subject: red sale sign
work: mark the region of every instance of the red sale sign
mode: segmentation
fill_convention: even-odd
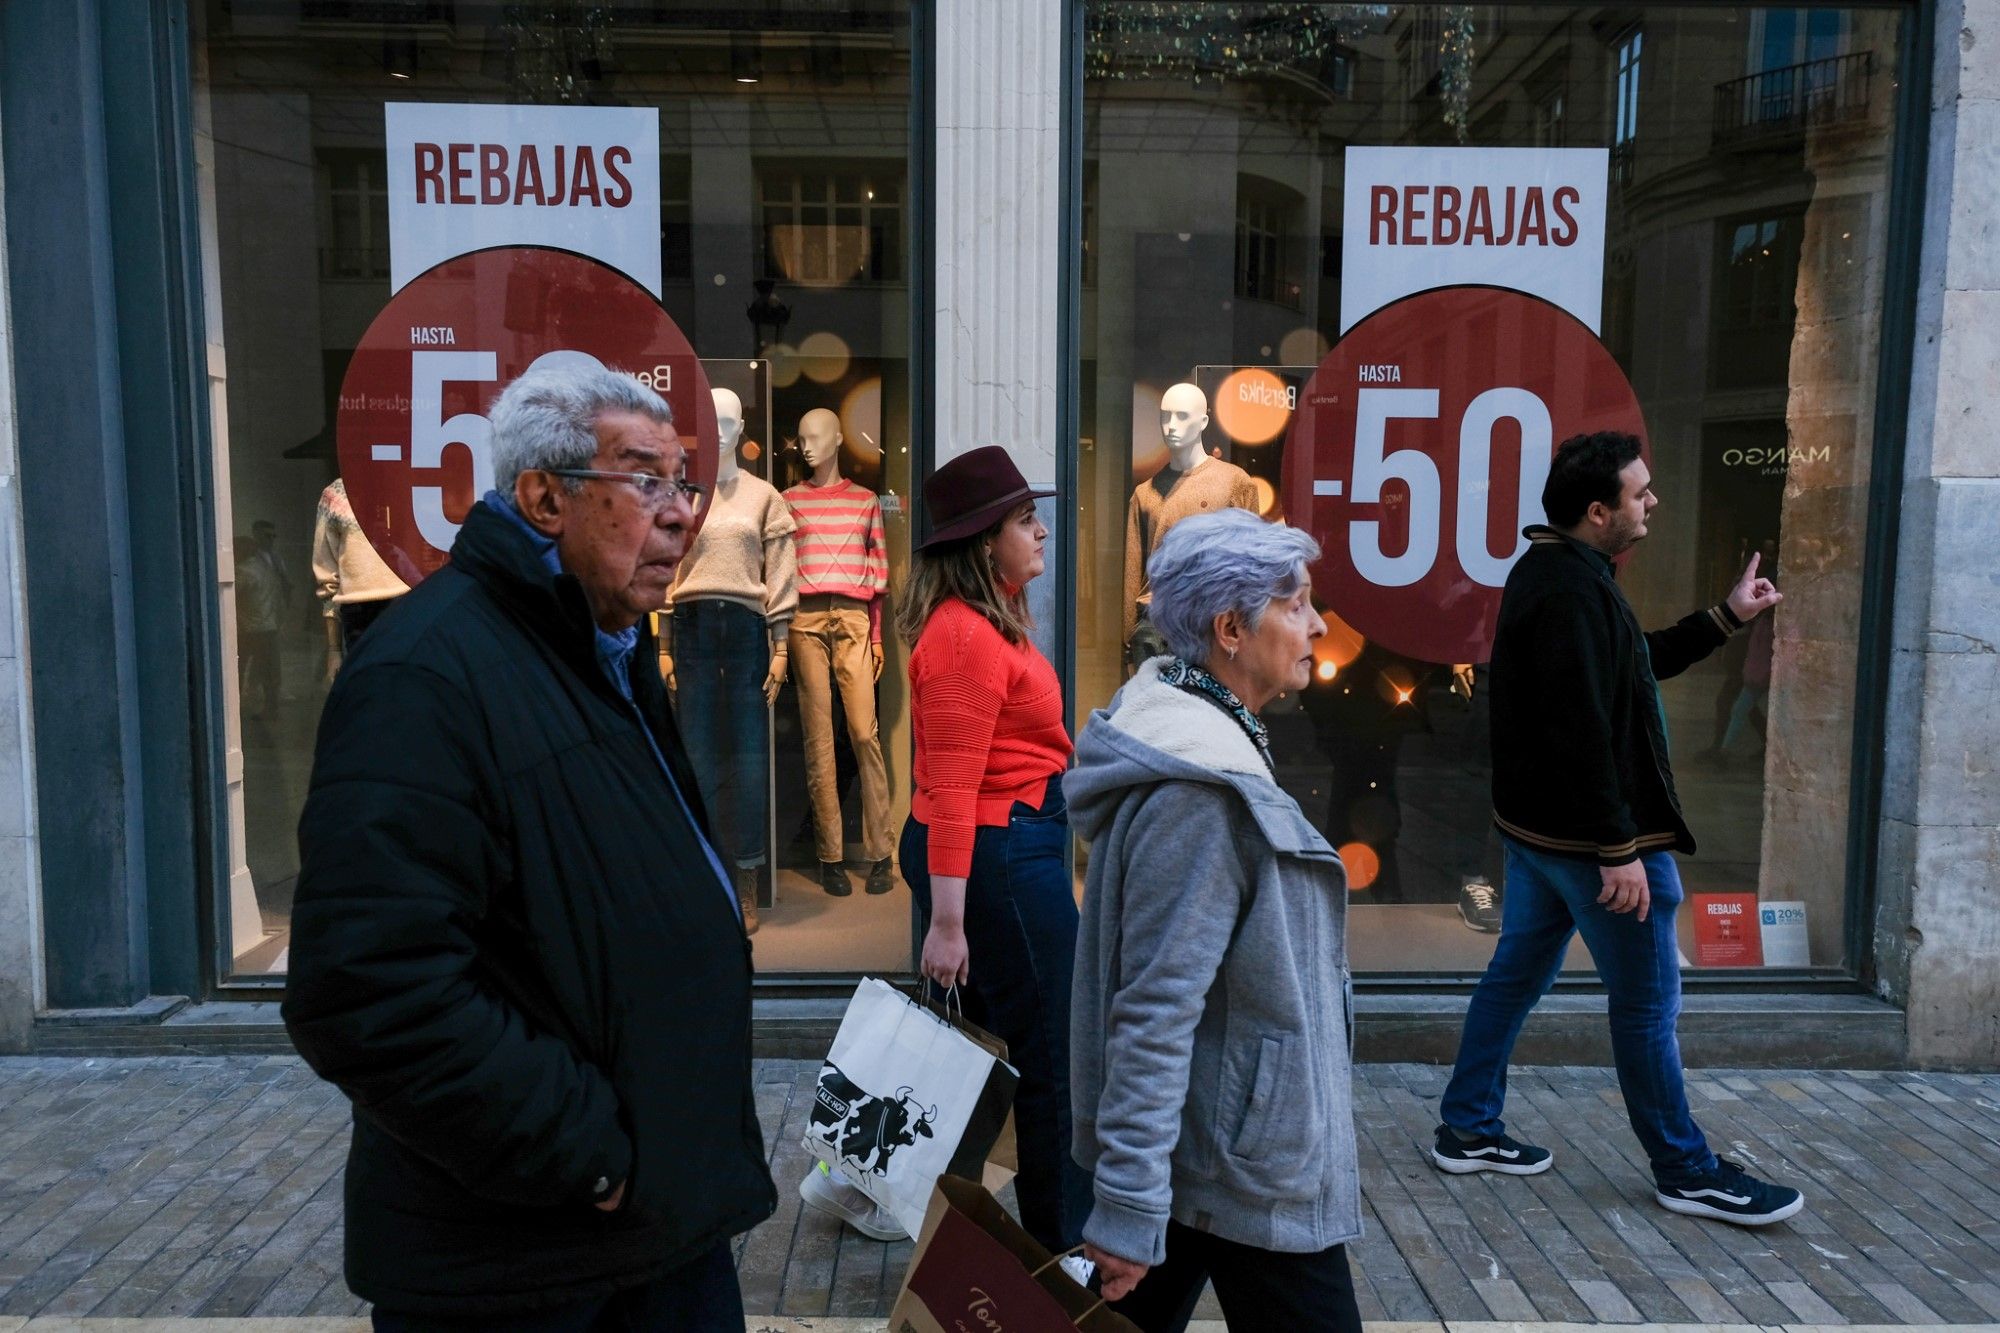
[[[577,255],[541,248],[507,247],[480,251],[438,264],[398,292],[372,323],[353,356],[342,384],[336,432],[340,467],[357,520],[382,558],[411,586],[444,564],[464,514],[493,483],[489,410],[503,387],[533,367],[592,363],[633,374],[667,399],[689,458],[689,474],[703,483],[714,478],[718,436],[709,386],[690,344],[652,295],[616,270]]]
[[[1313,573],[1316,598],[1360,633],[1402,656],[1434,663],[1482,662],[1489,657],[1502,585],[1527,543],[1521,528],[1543,521],[1540,498],[1555,443],[1580,433],[1611,429],[1645,437],[1638,398],[1614,358],[1579,319],[1539,297],[1495,287],[1454,287],[1427,291],[1390,304],[1361,321],[1331,350],[1306,385],[1286,441],[1283,506],[1290,522],[1311,532],[1324,551]]]
[[[1757,897],[1754,893],[1692,894],[1690,901],[1693,908],[1694,964],[1699,967],[1755,967],[1763,964]]]

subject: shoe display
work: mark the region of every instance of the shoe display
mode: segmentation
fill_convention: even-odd
[[[1464,881],[1458,900],[1458,913],[1463,923],[1470,929],[1479,933],[1496,934],[1501,930],[1501,902],[1498,890],[1482,877]]]
[[[842,897],[851,895],[852,889],[843,862],[821,862],[819,866],[819,878],[821,887],[830,896]]]
[[[1552,1154],[1544,1149],[1515,1140],[1505,1135],[1463,1140],[1449,1126],[1440,1124],[1436,1132],[1432,1158],[1438,1168],[1452,1174],[1466,1174],[1489,1171],[1513,1175],[1532,1175],[1546,1171],[1552,1164]]]
[[[757,873],[755,869],[738,867],[734,872],[734,887],[745,934],[754,936],[760,925],[757,902]]]
[[[872,896],[889,892],[893,886],[892,859],[886,857],[874,863],[869,870],[864,891]]]
[[[1656,1199],[1663,1207],[1678,1213],[1752,1227],[1767,1225],[1790,1218],[1801,1210],[1805,1201],[1802,1192],[1794,1188],[1768,1183],[1752,1177],[1736,1162],[1718,1157],[1716,1170],[1691,1182],[1656,1188]]]
[[[870,1239],[887,1242],[908,1239],[908,1234],[888,1212],[843,1178],[837,1177],[825,1163],[818,1163],[799,1184],[799,1193],[807,1206],[838,1219]]]

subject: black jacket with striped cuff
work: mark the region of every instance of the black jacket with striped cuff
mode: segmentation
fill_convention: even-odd
[[[1538,851],[1619,866],[1665,848],[1691,853],[1697,848],[1675,791],[1657,681],[1677,675],[1721,646],[1742,624],[1724,603],[1696,613],[1661,631],[1644,632],[1616,581],[1614,563],[1600,552],[1549,527],[1534,526],[1524,532],[1531,544],[1506,579],[1489,676],[1495,821],[1501,832]]]

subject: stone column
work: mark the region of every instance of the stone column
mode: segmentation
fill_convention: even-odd
[[[35,1012],[42,1004],[42,938],[39,869],[36,845],[32,721],[22,628],[26,615],[19,578],[21,533],[16,432],[12,373],[13,351],[5,247],[0,245],[0,1053],[28,1050]],[[0,236],[4,236],[4,181],[0,181]]]
[[[940,464],[980,444],[1004,443],[1031,484],[1048,485],[1059,480],[1056,395],[1059,380],[1061,123],[1063,8],[1061,0],[939,0],[935,7],[936,63],[930,79],[936,91],[936,269],[934,310],[936,461]],[[1052,634],[1063,589],[1056,587],[1054,558],[1047,574],[1029,589],[1042,649],[1055,658]],[[1068,539],[1074,496],[1042,506],[1054,550]]]
[[[1878,867],[1877,958],[1883,992],[1906,1005],[1910,1060],[1916,1065],[1992,1068],[2000,1064],[2000,773],[2000,578],[1994,574],[1993,551],[2000,546],[2000,442],[1991,419],[2000,395],[2000,231],[1993,222],[1992,201],[2000,195],[2000,0],[1938,0],[1923,244],[1895,587],[1895,636],[1888,715],[1883,823]]]

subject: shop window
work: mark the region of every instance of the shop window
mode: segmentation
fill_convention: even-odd
[[[835,286],[859,282],[889,282],[901,280],[901,163],[831,168],[763,164],[758,177],[765,277],[806,285]]]
[[[1803,217],[1792,213],[1782,217],[1729,221],[1718,225],[1716,336],[1711,365],[1717,387],[1741,387],[1760,384],[1782,385],[1786,380],[1797,313],[1795,295],[1799,279]]]
[[[1239,177],[1236,217],[1236,260],[1235,291],[1239,297],[1297,308],[1302,290],[1292,254],[1303,217],[1303,202],[1297,194],[1276,183],[1254,176]]]
[[[690,163],[686,157],[664,157],[661,162],[661,260],[662,280],[667,283],[684,283],[692,278],[692,200]]]
[[[1533,145],[1539,147],[1561,147],[1566,145],[1566,91],[1560,88],[1546,94],[1536,102],[1533,127]]]
[[[1634,28],[1619,39],[1615,46],[1615,79],[1613,93],[1613,120],[1610,139],[1614,178],[1622,182],[1631,180],[1634,155],[1637,141],[1644,33],[1642,29]]]
[[[701,380],[741,400],[738,470],[782,493],[812,474],[799,440],[811,430],[857,509],[877,495],[891,598],[906,569],[909,515],[896,498],[912,494],[908,311],[868,285],[904,281],[910,266],[904,217],[910,105],[910,8],[899,0],[771,0],[755,9],[767,32],[667,4],[618,10],[609,7],[274,0],[202,0],[191,7],[196,179],[201,211],[216,484],[206,513],[226,558],[216,586],[224,770],[214,780],[229,840],[217,848],[216,958],[222,984],[281,977],[287,969],[298,825],[329,676],[361,625],[349,604],[386,604],[445,561],[456,524],[477,497],[481,423],[501,385],[481,369],[588,346],[666,389],[687,437]],[[874,706],[887,786],[862,780],[843,702],[797,664],[772,707],[687,668],[676,673],[684,735],[726,859],[749,878],[760,910],[755,959],[766,974],[903,973],[911,960],[907,892],[863,892],[880,826],[899,827],[909,802],[903,647],[889,632]],[[411,111],[502,129],[433,159],[438,195],[509,192],[587,210],[645,177],[644,223],[607,229],[618,258],[600,257],[589,238],[543,237],[522,248],[587,268],[565,288],[544,264],[515,263],[490,281],[459,252],[425,256],[431,318],[392,319],[411,282],[396,248],[446,234],[440,222],[391,234],[395,181],[392,118]],[[645,170],[576,152],[600,132],[569,111],[610,112],[654,149]],[[663,644],[729,623],[713,582],[661,609]],[[661,309],[694,354],[668,366],[646,356]],[[412,414],[357,442],[342,425],[399,404]],[[819,872],[826,849],[844,861],[853,893],[832,897]],[[650,267],[656,203],[658,304],[636,275]],[[550,147],[528,165],[517,151],[542,126]],[[831,729],[831,764],[808,763],[808,748]],[[741,632],[752,658],[768,627]],[[700,571],[699,541],[681,569]]]
[[[1073,725],[1105,706],[1142,652],[1143,541],[1134,496],[1175,488],[1160,404],[1170,391],[1208,403],[1204,460],[1242,472],[1228,502],[1312,527],[1324,550],[1344,554],[1315,570],[1314,595],[1333,626],[1316,655],[1312,683],[1263,713],[1280,784],[1347,862],[1351,959],[1375,977],[1475,975],[1491,954],[1471,885],[1502,884],[1502,846],[1492,824],[1487,649],[1425,650],[1418,632],[1504,575],[1505,540],[1530,518],[1518,497],[1526,434],[1514,421],[1463,433],[1469,386],[1517,387],[1532,352],[1484,297],[1467,296],[1459,314],[1404,329],[1392,347],[1365,344],[1370,314],[1422,296],[1346,308],[1384,265],[1406,264],[1411,287],[1435,284],[1433,241],[1465,236],[1469,203],[1396,193],[1396,233],[1426,240],[1365,255],[1349,248],[1372,222],[1343,212],[1361,148],[1466,153],[1466,171],[1492,146],[1609,148],[1612,182],[1630,179],[1642,96],[1649,173],[1702,182],[1667,209],[1640,189],[1607,188],[1575,367],[1550,372],[1550,445],[1608,401],[1633,402],[1650,440],[1655,487],[1665,502],[1619,580],[1641,620],[1655,628],[1716,602],[1752,552],[1775,566],[1788,600],[1756,635],[1741,634],[1661,690],[1677,787],[1701,847],[1679,863],[1688,901],[1675,918],[1697,980],[1739,977],[1750,956],[1693,929],[1706,904],[1773,913],[1766,963],[1840,970],[1846,958],[1847,773],[1854,740],[1851,627],[1860,596],[1885,261],[1881,219],[1894,167],[1892,118],[1831,123],[1810,118],[1785,142],[1716,170],[1709,128],[1715,87],[1743,76],[1745,31],[1762,10],[1721,5],[1651,11],[1640,28],[1579,42],[1577,11],[1557,5],[1475,10],[1474,79],[1438,6],[1337,6],[1319,38],[1363,54],[1352,99],[1249,62],[1191,92],[1187,69],[1149,66],[1118,40],[1142,21],[1120,0],[1086,0],[1084,151],[1095,169],[1092,244],[1104,254],[1078,345],[1080,431]],[[1363,468],[1355,430],[1314,436],[1300,405],[1386,386],[1400,409],[1441,394],[1440,419],[1395,418],[1370,439],[1381,448]],[[1236,32],[1225,5],[1159,3],[1142,7],[1147,30],[1230,50]],[[1896,51],[1906,18],[1899,10],[1839,9],[1844,58]],[[1422,559],[1461,561],[1429,597]],[[1277,298],[1292,262],[1311,270],[1290,305]],[[1334,363],[1352,377],[1309,390],[1317,370]],[[1127,536],[1137,532],[1141,579],[1126,575]],[[1505,263],[1474,279],[1506,288],[1516,280]],[[1475,63],[1502,37],[1521,57]],[[1621,377],[1580,369],[1608,351]],[[1590,978],[1580,944],[1566,975]]]
[[[1098,268],[1097,221],[1098,213],[1098,174],[1093,164],[1085,164],[1081,202],[1081,253],[1079,270],[1083,287],[1096,287]]]
[[[382,163],[376,156],[360,152],[330,149],[321,151],[317,176],[321,200],[321,277],[328,279],[384,279],[389,273],[389,238],[387,192]]]

